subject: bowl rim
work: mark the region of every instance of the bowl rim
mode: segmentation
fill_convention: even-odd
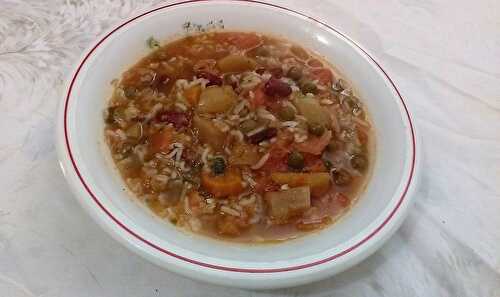
[[[88,59],[106,39],[126,25],[152,13],[172,7],[197,2],[221,2],[212,0],[186,0],[153,8],[126,20],[109,31],[89,48],[79,61],[68,84],[64,101],[62,107],[63,115],[64,153],[64,157],[69,159],[72,169],[87,193],[95,203],[117,226],[137,240],[161,253],[190,264],[227,272],[250,273],[276,273],[302,270],[330,262],[352,252],[366,243],[383,229],[389,223],[401,206],[414,182],[415,177],[417,153],[415,128],[408,108],[400,92],[393,81],[379,63],[364,49],[352,39],[332,26],[306,14],[280,5],[254,0],[222,0],[228,2],[251,3],[270,7],[294,14],[307,19],[338,35],[364,54],[383,74],[394,90],[402,105],[406,117],[411,137],[411,162],[409,169],[408,178],[396,204],[382,223],[356,243],[338,253],[316,261],[299,265],[276,268],[243,268],[218,265],[204,262],[186,257],[163,248],[141,236],[118,219],[104,206],[89,186],[80,172],[72,152],[68,135],[68,109],[73,87],[81,70]],[[63,166],[65,171],[70,166]]]

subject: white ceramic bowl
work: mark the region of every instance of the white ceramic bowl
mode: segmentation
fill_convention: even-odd
[[[247,1],[201,1],[168,5],[154,9],[131,19],[107,33],[85,52],[68,81],[68,87],[58,115],[57,143],[60,161],[64,174],[80,203],[107,232],[134,252],[167,269],[198,280],[231,286],[250,288],[273,288],[299,285],[331,276],[359,262],[374,252],[400,225],[407,212],[416,183],[417,145],[412,122],[404,102],[392,81],[376,61],[364,50],[349,38],[330,26],[305,15],[273,5]],[[246,30],[281,35],[319,53],[334,64],[341,73],[350,80],[370,112],[375,126],[377,147],[374,173],[365,192],[354,207],[340,222],[318,233],[276,245],[243,245],[224,242],[185,233],[155,217],[124,190],[124,184],[109,160],[109,153],[103,143],[103,112],[111,92],[110,82],[148,52],[144,41],[150,36],[165,40],[182,34],[185,21],[203,25],[222,18],[226,30]]]

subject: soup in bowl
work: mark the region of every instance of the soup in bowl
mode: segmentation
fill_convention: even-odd
[[[269,4],[241,1],[200,1],[169,5],[152,10],[129,20],[103,36],[86,52],[72,74],[60,112],[58,126],[58,149],[63,172],[80,203],[105,230],[136,253],[165,268],[196,279],[226,285],[251,288],[271,288],[297,285],[331,276],[357,263],[372,253],[396,230],[407,212],[415,185],[416,142],[412,123],[404,102],[389,77],[368,53],[347,37],[329,26],[296,12]]]
[[[250,243],[283,241],[326,227],[341,217],[353,205],[368,179],[374,144],[371,126],[364,106],[347,84],[333,68],[309,51],[286,40],[274,38],[258,33],[214,31],[190,35],[162,46],[155,39],[147,39],[153,52],[124,73],[121,79],[115,82],[115,88],[105,116],[105,137],[115,163],[130,190],[157,215],[186,230],[218,238]]]

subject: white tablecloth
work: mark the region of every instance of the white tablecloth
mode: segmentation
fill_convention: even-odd
[[[275,1],[315,16],[340,29],[373,53],[392,77],[406,99],[423,140],[423,156],[422,177],[415,205],[400,230],[374,255],[359,265],[331,279],[292,289],[258,292],[230,289],[196,282],[165,271],[131,253],[104,233],[83,211],[72,196],[58,167],[54,144],[55,112],[63,91],[62,83],[78,57],[97,35],[129,16],[158,4],[136,0],[126,1],[60,0],[43,1],[0,0],[0,132],[0,271],[0,297],[108,296],[137,297],[162,296],[371,296],[500,296],[500,2],[493,0],[471,1],[435,0]]]

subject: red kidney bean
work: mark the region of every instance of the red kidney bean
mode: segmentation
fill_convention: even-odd
[[[284,82],[279,79],[274,78],[270,78],[265,84],[264,87],[264,91],[266,95],[274,97],[285,97],[289,96],[292,92],[291,88],[288,84]]]
[[[248,137],[249,142],[253,144],[257,144],[265,140],[270,139],[276,136],[277,134],[277,129],[275,128],[268,128],[253,135]]]
[[[201,71],[197,73],[197,78],[203,78],[207,80],[208,80],[208,82],[206,86],[210,86],[214,85],[221,86],[223,83],[223,79],[218,76],[212,73],[203,71]]]
[[[180,129],[180,128],[189,126],[190,122],[190,120],[187,114],[182,112],[170,111],[163,111],[165,112],[161,112],[156,115],[156,120],[160,122],[163,122],[172,123],[176,129]]]

